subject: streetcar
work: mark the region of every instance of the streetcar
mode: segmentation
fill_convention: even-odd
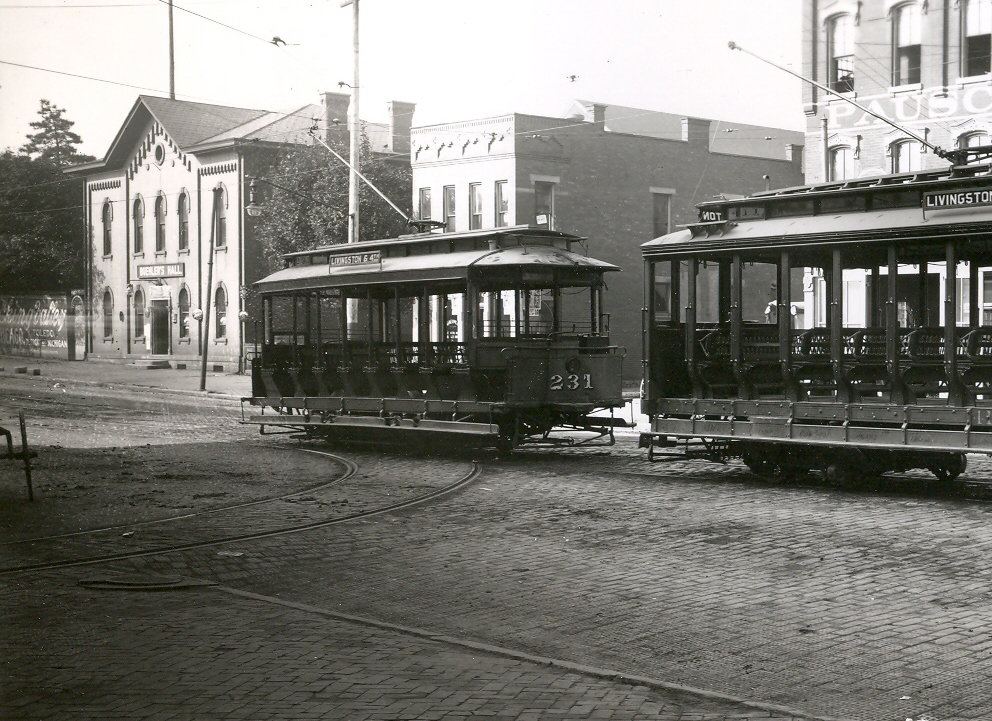
[[[254,284],[261,301],[260,332],[251,365],[252,397],[245,400],[262,411],[243,420],[260,425],[348,441],[453,442],[510,449],[526,443],[614,442],[613,427],[623,423],[612,411],[624,404],[621,388],[623,349],[610,344],[608,314],[604,312],[605,274],[620,269],[581,252],[586,239],[529,225],[463,232],[422,232],[390,239],[324,247],[283,256],[285,267]]]
[[[720,198],[699,204],[697,222],[642,245],[645,274],[643,405],[652,425],[639,439],[651,457],[677,454],[655,450],[685,444],[690,456],[721,460],[738,456],[756,473],[789,478],[817,469],[832,479],[857,480],[891,471],[926,468],[942,481],[954,480],[966,467],[966,452],[992,453],[992,177],[987,163],[938,170],[850,180],[759,193],[745,198]]]

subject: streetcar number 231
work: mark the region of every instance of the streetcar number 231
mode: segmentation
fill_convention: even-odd
[[[570,374],[566,376],[556,374],[551,376],[550,383],[550,390],[554,391],[559,390],[567,390],[592,389],[591,374]]]

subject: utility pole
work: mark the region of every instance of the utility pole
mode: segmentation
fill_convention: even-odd
[[[168,20],[169,42],[169,75],[170,99],[176,100],[175,89],[175,69],[174,46],[173,4],[173,0],[168,0]]]
[[[359,0],[344,0],[340,7],[353,6],[353,72],[350,129],[350,158],[349,191],[349,216],[348,243],[354,243],[359,241],[359,216],[358,179],[357,172],[360,167],[360,156],[361,134],[359,104]]]

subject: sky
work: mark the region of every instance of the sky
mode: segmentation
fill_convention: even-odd
[[[797,0],[471,0],[360,0],[360,106],[364,120],[384,122],[389,99],[416,102],[413,126],[478,118],[510,112],[562,116],[575,99],[798,130],[804,129],[799,80],[726,47],[728,40],[796,71],[801,67],[801,2]],[[102,158],[139,94],[169,95],[167,0],[0,0],[0,149],[21,147],[44,98],[63,108],[83,141],[82,151]],[[352,9],[335,0],[174,0],[176,99],[286,112],[319,100],[321,91],[340,91],[339,83],[353,78]],[[93,80],[18,66],[11,63],[97,79]],[[277,36],[287,45],[270,43]]]

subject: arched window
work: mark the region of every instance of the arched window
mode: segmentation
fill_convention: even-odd
[[[226,188],[220,184],[213,192],[214,197],[213,202],[213,213],[215,248],[226,247],[226,224],[227,194]]]
[[[992,63],[990,59],[992,55],[992,0],[967,0],[963,14],[962,47],[962,74],[966,76],[977,76],[987,74],[992,70]]]
[[[853,17],[848,14],[834,16],[828,21],[827,44],[828,74],[828,83],[831,89],[837,92],[854,92],[854,43],[853,38],[854,30]]]
[[[963,136],[959,139],[959,147],[973,147],[986,145],[990,145],[990,134],[980,131],[967,134]]]
[[[145,317],[145,304],[143,291],[140,288],[135,291],[133,300],[134,322],[134,335],[135,339],[141,339],[144,337]]]
[[[853,154],[851,146],[836,146],[829,150],[829,159],[828,170],[829,174],[828,181],[834,181],[844,180],[853,177]]]
[[[914,172],[922,169],[922,156],[920,143],[916,141],[899,141],[894,143],[890,146],[891,164],[891,173],[899,173]]]
[[[180,195],[178,201],[179,237],[179,250],[187,250],[189,246],[189,196],[184,190]]]
[[[113,334],[113,313],[114,307],[112,291],[108,287],[104,293],[102,306],[103,316],[104,338],[110,338]]]
[[[893,86],[921,83],[921,21],[920,6],[915,2],[897,6],[892,12]]]
[[[179,339],[190,338],[189,326],[190,320],[190,294],[188,288],[184,285],[180,290],[178,298],[179,320]]]
[[[160,195],[155,198],[155,217],[156,229],[155,234],[156,248],[156,252],[165,252],[165,224],[166,208],[164,195]]]
[[[112,254],[112,237],[111,230],[113,211],[112,204],[109,200],[105,200],[102,209],[103,239],[103,255],[108,256]]]
[[[223,286],[218,286],[215,295],[216,329],[215,337],[219,339],[227,338],[227,295]]]
[[[133,207],[134,245],[134,253],[143,253],[143,228],[144,210],[142,198],[139,196],[134,200]]]

